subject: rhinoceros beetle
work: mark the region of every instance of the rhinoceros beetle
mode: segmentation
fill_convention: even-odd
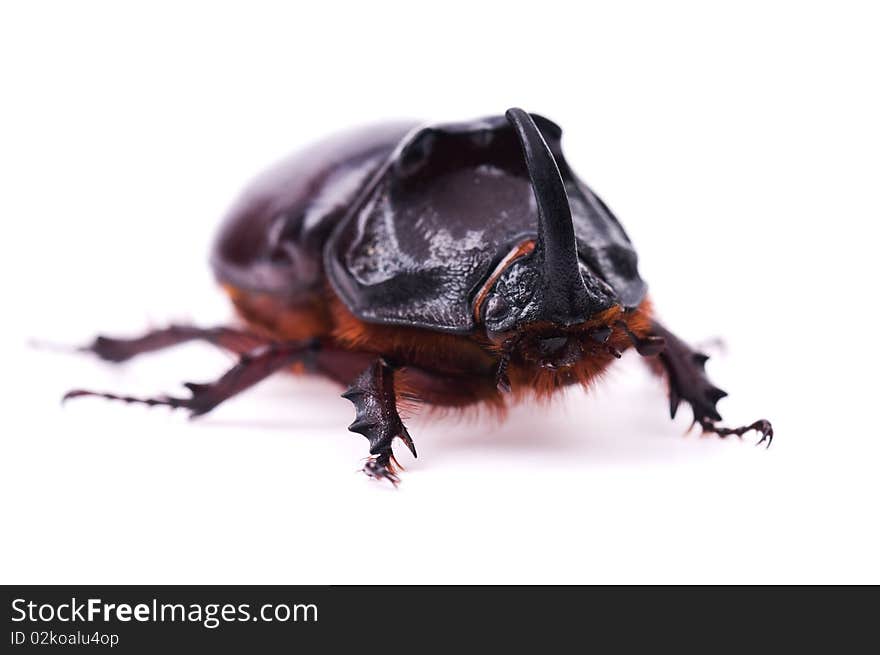
[[[755,430],[769,446],[774,432],[766,419],[735,429],[721,427],[716,403],[727,394],[709,381],[704,369],[707,356],[691,348],[655,320],[633,246],[610,208],[570,169],[561,149],[561,129],[548,119],[514,108],[501,115],[468,122],[426,125],[395,123],[344,133],[315,144],[257,179],[242,195],[222,224],[212,255],[213,270],[244,323],[244,328],[173,326],[133,339],[99,337],[84,349],[112,363],[191,340],[204,340],[241,356],[233,368],[212,384],[188,383],[189,397],[139,398],[81,390],[70,391],[66,397],[90,396],[185,409],[198,416],[281,369],[319,373],[349,387],[343,396],[355,404],[357,418],[348,428],[368,438],[370,456],[363,471],[375,478],[399,482],[391,441],[399,437],[415,457],[416,447],[398,413],[398,401],[453,407],[481,404],[503,409],[508,403],[530,397],[547,397],[572,384],[588,386],[625,350],[632,346],[668,381],[671,417],[683,401],[691,405],[695,425],[723,437]]]

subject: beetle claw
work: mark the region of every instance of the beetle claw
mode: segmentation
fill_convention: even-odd
[[[378,456],[369,458],[362,469],[365,474],[371,478],[378,481],[387,480],[396,488],[400,484],[400,479],[396,472],[389,456]]]
[[[765,419],[758,420],[749,425],[736,428],[727,428],[718,426],[709,420],[703,419],[698,422],[705,433],[711,433],[723,438],[730,436],[735,436],[741,439],[747,432],[754,431],[758,432],[761,436],[755,445],[759,445],[766,443],[765,448],[769,448],[773,440],[774,432],[771,423]]]
[[[762,419],[752,424],[751,429],[755,429],[761,433],[761,438],[757,441],[756,446],[766,442],[765,448],[769,448],[772,442],[774,434],[772,426],[770,422],[764,419]]]

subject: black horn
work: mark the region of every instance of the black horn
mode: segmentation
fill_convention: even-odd
[[[520,141],[538,210],[538,242],[534,253],[542,258],[542,292],[540,298],[540,318],[558,323],[569,324],[586,320],[590,304],[579,269],[578,255],[571,212],[564,184],[557,164],[551,151],[531,116],[520,108],[511,108],[506,113],[506,117],[513,127]]]

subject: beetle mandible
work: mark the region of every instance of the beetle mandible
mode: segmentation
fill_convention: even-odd
[[[514,107],[503,115],[467,122],[421,126],[404,122],[346,132],[318,143],[259,177],[243,194],[224,220],[213,250],[212,266],[244,324],[244,328],[174,325],[130,340],[100,336],[83,349],[114,363],[190,340],[204,340],[241,356],[234,367],[212,384],[186,383],[190,397],[141,398],[73,389],[64,398],[88,396],[185,409],[199,416],[283,368],[318,373],[349,387],[343,395],[355,405],[356,419],[348,428],[368,438],[370,456],[363,470],[373,478],[399,481],[391,443],[399,437],[415,456],[415,445],[398,413],[398,399],[451,408],[483,403],[499,409],[529,396],[546,397],[572,384],[588,385],[630,346],[668,381],[671,417],[683,401],[691,406],[695,425],[723,437],[755,430],[769,446],[774,432],[766,419],[735,429],[723,427],[715,404],[727,394],[709,381],[705,371],[706,355],[689,347],[654,318],[634,248],[617,219],[601,199],[573,173],[561,151],[561,128],[547,119]]]

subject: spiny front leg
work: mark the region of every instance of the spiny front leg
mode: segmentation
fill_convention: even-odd
[[[669,384],[670,414],[673,419],[681,402],[686,401],[693,410],[694,423],[700,425],[704,432],[713,433],[723,438],[733,435],[739,437],[750,431],[757,431],[761,436],[757,444],[766,443],[768,448],[773,438],[773,428],[769,421],[762,419],[749,425],[736,428],[728,428],[717,425],[722,419],[716,407],[719,400],[727,396],[726,392],[712,384],[705,371],[705,363],[710,357],[693,349],[657,321],[652,321],[652,336],[663,340],[663,346],[656,355],[656,360],[667,376]]]
[[[348,427],[350,431],[362,434],[369,440],[371,457],[364,466],[364,473],[375,479],[386,479],[396,486],[399,482],[392,450],[393,438],[400,438],[406,445],[415,457],[417,457],[415,446],[397,411],[394,384],[394,369],[381,357],[368,367],[342,396],[355,404],[356,414],[355,421]]]

